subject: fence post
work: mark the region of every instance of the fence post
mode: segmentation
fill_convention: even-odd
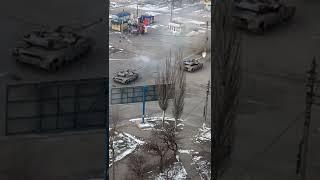
[[[148,86],[144,85],[143,90],[143,103],[142,112],[143,110],[142,114],[143,112],[142,117],[142,123],[144,123],[145,111],[145,104],[146,98],[145,100],[147,91],[147,87]]]

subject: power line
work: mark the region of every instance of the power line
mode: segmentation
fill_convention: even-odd
[[[206,102],[204,108],[203,114],[205,122],[207,119],[207,112],[208,102],[208,98],[210,90],[210,80],[209,80],[207,85],[206,96]]]
[[[304,114],[304,112],[302,112],[298,114],[295,119],[294,119],[290,122],[289,123],[278,135],[273,138],[271,142],[264,147],[261,151],[257,153],[245,163],[247,165],[241,169],[243,170],[239,173],[240,174],[234,176],[235,178],[235,179],[246,172],[251,165],[252,165],[254,160],[259,157],[266,153],[269,149],[279,141],[288,131],[290,129],[295,125],[298,120],[300,120]]]
[[[185,119],[189,117],[192,112],[202,104],[205,100],[205,98],[202,98],[204,99],[200,101],[198,105],[197,103],[196,107],[195,105],[193,109],[191,109],[191,111],[184,117],[180,119]]]
[[[300,140],[298,156],[296,173],[301,176],[301,180],[306,180],[307,174],[307,155],[309,147],[309,135],[311,119],[311,110],[314,99],[314,90],[317,72],[316,74],[316,66],[317,66],[315,58],[314,58],[312,62],[311,68],[309,72],[308,73],[308,81],[306,86],[307,88],[306,99],[305,120],[303,130],[303,136],[301,142]]]

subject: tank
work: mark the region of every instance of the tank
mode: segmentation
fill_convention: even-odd
[[[185,60],[184,63],[184,67],[185,71],[192,72],[193,72],[197,70],[202,69],[203,65],[203,63],[202,63],[197,59],[188,59],[190,60]]]
[[[114,81],[122,84],[128,84],[134,81],[138,78],[138,73],[135,72],[131,70],[127,69],[125,70],[120,71],[116,73],[115,72],[115,76],[113,78]]]
[[[94,45],[94,40],[79,33],[82,31],[90,27],[103,21],[102,19],[97,20],[99,21],[95,21],[86,25],[83,25],[77,28],[72,27],[63,25],[59,26],[52,30],[46,29],[33,31],[29,33],[24,35],[22,40],[18,46],[14,48],[12,53],[15,58],[16,62],[23,63],[33,65],[44,69],[50,71],[55,71],[66,64],[78,59],[87,54]]]
[[[276,25],[284,23],[291,19],[294,16],[296,9],[294,6],[288,6],[284,3],[278,0],[236,0],[234,3],[234,7],[233,16],[237,27],[242,28],[248,30],[252,32],[260,33],[264,33],[268,29]]]

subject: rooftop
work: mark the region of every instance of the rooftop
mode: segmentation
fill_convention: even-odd
[[[117,14],[116,15],[116,16],[121,17],[129,16],[132,15],[128,12],[124,11],[122,12],[121,12]]]

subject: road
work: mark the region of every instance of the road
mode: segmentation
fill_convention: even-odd
[[[174,60],[176,52],[182,48],[183,58],[193,58],[198,53],[202,51],[205,40],[205,31],[199,33],[193,36],[189,36],[185,34],[173,34],[169,32],[167,26],[170,19],[170,11],[165,7],[155,7],[141,4],[139,14],[143,14],[147,12],[152,12],[155,16],[155,24],[148,28],[147,34],[139,36],[131,35],[122,36],[118,33],[110,31],[109,36],[111,45],[124,51],[110,54],[109,68],[110,66],[109,77],[113,76],[118,70],[126,68],[136,69],[139,74],[140,78],[128,85],[137,86],[147,84],[154,84],[155,77],[163,65],[165,58],[169,56],[171,51],[171,55]],[[206,144],[206,152],[191,141],[192,137],[197,133],[203,122],[202,114],[205,101],[206,90],[205,86],[210,78],[211,67],[209,59],[211,54],[208,54],[204,61],[204,68],[195,72],[186,74],[187,79],[184,111],[182,118],[184,121],[183,131],[179,133],[181,136],[181,143],[178,148],[187,149],[192,149],[200,152],[201,156],[208,157],[210,150],[208,150],[209,144]],[[131,104],[111,105],[111,113],[116,105],[117,106],[121,127],[121,131],[127,132],[145,140],[150,136],[150,131],[143,131],[130,123],[129,119],[141,117],[141,103],[135,103]],[[198,14],[193,14],[187,15],[187,13],[192,12],[201,8],[196,5],[187,7],[174,11],[174,17],[185,17],[187,20],[210,21],[210,17],[201,19]],[[192,159],[190,155],[181,154],[181,160],[184,166],[187,170],[188,176],[198,179],[199,177],[194,165],[191,165]],[[128,159],[127,157],[122,160],[117,162],[116,171],[117,178],[121,179],[129,175],[127,165]],[[146,102],[146,114],[150,116],[160,116],[161,112],[157,102]],[[132,13],[136,13],[135,4],[128,7],[115,8],[110,12],[114,14],[123,10],[128,11]],[[172,106],[170,105],[167,111],[167,116],[170,116]],[[110,82],[111,86],[123,86],[117,83]],[[157,158],[156,157],[148,158],[151,163]],[[210,122],[205,123],[210,127]],[[154,167],[159,166],[153,163]],[[210,117],[210,111],[207,116]]]
[[[165,7],[158,9],[154,7],[145,6],[141,6],[138,14],[144,14],[147,12],[152,12],[155,16],[155,24],[151,27],[148,28],[147,34],[141,36],[131,35],[121,35],[120,33],[111,31],[109,33],[109,43],[114,47],[126,50],[125,52],[110,54],[109,73],[110,78],[119,70],[127,68],[134,69],[139,69],[140,79],[132,83],[134,85],[142,85],[145,83],[154,83],[154,72],[158,72],[164,62],[165,58],[169,56],[171,49],[172,57],[181,48],[184,57],[189,57],[202,49],[204,40],[206,35],[204,30],[199,35],[187,36],[185,34],[175,35],[168,31],[167,26],[169,22],[170,18],[169,10],[166,10]],[[174,12],[174,17],[185,17],[186,13],[201,8],[197,5],[190,6],[190,5],[182,9],[176,9]],[[136,13],[135,5],[131,4],[117,8],[112,8],[110,12],[111,14],[115,14],[124,10],[134,14]],[[208,17],[199,19],[199,14],[191,14],[187,19],[192,18],[192,20],[210,21]],[[121,84],[110,82],[114,86],[121,86]],[[208,44],[211,44],[210,40]],[[209,40],[210,38],[210,32],[209,35]]]
[[[303,114],[305,107],[305,73],[310,66],[313,55],[319,59],[319,39],[315,38],[320,26],[317,22],[320,16],[318,9],[320,4],[314,1],[299,1],[293,0],[288,2],[297,6],[297,11],[296,15],[292,21],[286,25],[280,26],[275,28],[263,36],[254,35],[249,33],[244,33],[243,38],[243,65],[244,71],[252,73],[243,73],[243,79],[240,109],[240,113],[236,122],[237,126],[237,130],[236,143],[231,167],[222,180],[269,180],[298,179],[295,173],[298,144],[301,137],[304,117]],[[319,121],[319,108],[314,107],[313,111],[310,136],[310,145],[308,169],[309,177],[306,179],[315,180],[320,178],[319,167],[320,157],[318,153],[320,149],[318,127],[320,126]],[[279,134],[295,120],[297,121],[285,134],[278,139]],[[268,147],[271,142],[275,142],[272,146]]]

